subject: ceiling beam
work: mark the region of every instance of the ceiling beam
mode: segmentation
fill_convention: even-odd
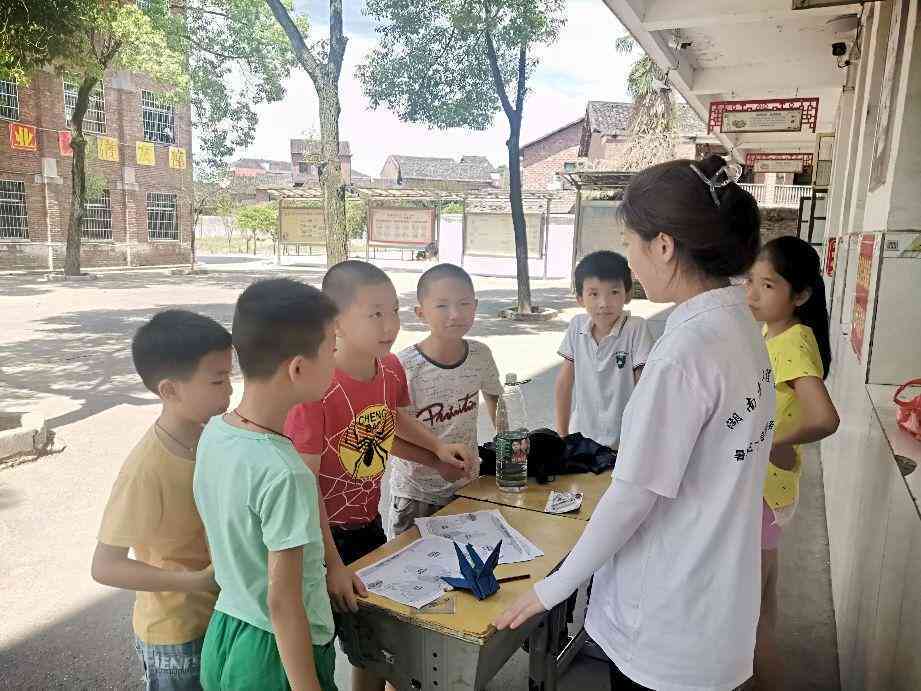
[[[793,10],[791,0],[696,0],[692,3],[685,0],[650,0],[645,3],[641,17],[642,26],[648,31],[670,30],[756,22],[779,21],[785,23],[793,21],[814,21],[818,17],[831,17],[860,11],[859,4],[815,8],[808,10]]]
[[[843,86],[846,76],[845,71],[837,68],[833,57],[829,54],[827,61],[810,65],[809,69],[803,69],[801,64],[782,63],[739,66],[727,66],[695,70],[691,90],[697,94],[734,94],[734,99],[774,97],[773,92],[783,92],[783,97],[793,97],[797,89],[800,96],[811,96],[809,90],[836,88]]]

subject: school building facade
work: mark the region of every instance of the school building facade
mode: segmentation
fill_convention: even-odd
[[[669,83],[703,119],[732,158],[774,178],[764,183],[777,189],[777,181],[810,184],[808,209],[799,206],[809,231],[802,233],[822,257],[834,358],[826,385],[842,419],[837,433],[821,442],[821,466],[804,492],[821,511],[811,526],[791,524],[791,536],[809,537],[782,545],[780,584],[794,600],[790,609],[823,613],[782,642],[798,662],[785,661],[788,674],[801,680],[784,688],[907,691],[921,688],[921,476],[921,439],[898,426],[896,397],[905,402],[921,394],[921,387],[901,387],[921,375],[921,138],[921,3],[917,0],[891,0],[856,4],[838,0],[756,0],[733,4],[717,0],[604,0],[606,5],[656,63],[669,74]],[[797,553],[800,561],[783,572],[783,554]]]
[[[190,105],[172,102],[164,98],[155,82],[142,74],[107,73],[92,95],[83,128],[87,138],[87,174],[102,192],[88,200],[82,229],[81,265],[84,269],[126,267],[171,266],[187,264],[191,261],[192,142]],[[63,269],[66,235],[71,209],[72,152],[69,147],[69,116],[76,101],[78,84],[51,71],[39,70],[24,84],[0,80],[0,271],[53,271]]]

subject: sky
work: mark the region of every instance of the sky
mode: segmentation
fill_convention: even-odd
[[[556,44],[542,49],[540,63],[529,85],[531,91],[526,101],[521,140],[524,144],[583,116],[587,100],[627,100],[625,82],[631,58],[616,54],[614,40],[626,32],[602,0],[569,0],[566,23]],[[507,163],[507,121],[503,113],[496,116],[492,129],[480,132],[462,129],[436,130],[401,122],[386,109],[371,110],[354,75],[355,69],[375,43],[374,25],[361,11],[364,3],[359,0],[345,0],[344,30],[349,40],[340,81],[340,139],[350,142],[353,169],[377,177],[388,155],[395,154],[457,158],[463,155],[485,155],[496,165]],[[307,74],[298,70],[287,82],[287,96],[283,101],[257,107],[260,120],[254,143],[239,156],[289,160],[289,139],[319,131],[316,94]],[[324,0],[298,0],[298,11],[305,13],[319,33],[328,32],[328,3]]]

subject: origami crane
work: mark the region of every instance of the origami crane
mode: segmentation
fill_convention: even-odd
[[[471,544],[467,544],[467,549],[472,561],[472,565],[467,559],[461,549],[455,541],[454,545],[462,577],[457,578],[442,576],[444,581],[454,588],[470,590],[478,599],[482,600],[496,593],[500,586],[494,574],[495,568],[498,562],[502,542],[500,540],[485,562],[479,556]]]

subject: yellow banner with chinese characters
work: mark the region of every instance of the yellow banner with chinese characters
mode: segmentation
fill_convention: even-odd
[[[185,170],[187,167],[187,156],[186,149],[182,147],[171,147],[169,149],[169,166],[174,169]]]
[[[19,123],[9,123],[9,134],[10,148],[18,150],[32,151],[34,152],[38,150],[38,140],[36,127]]]
[[[151,166],[155,166],[155,151],[154,144],[149,142],[136,142],[136,161],[138,165]]]
[[[119,162],[119,144],[117,139],[113,137],[100,136],[96,138],[96,146],[98,158],[102,160],[115,162]]]

